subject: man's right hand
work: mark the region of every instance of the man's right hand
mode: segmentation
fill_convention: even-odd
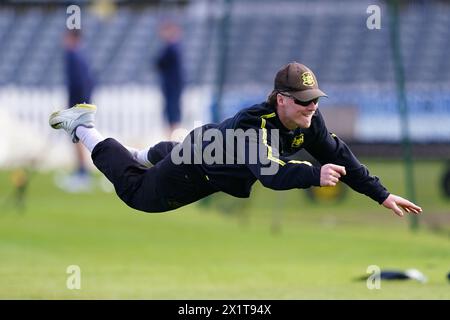
[[[333,164],[326,164],[321,167],[320,176],[320,186],[336,186],[341,176],[346,175],[346,172],[345,167]]]

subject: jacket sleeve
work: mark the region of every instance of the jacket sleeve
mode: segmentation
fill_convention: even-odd
[[[312,166],[312,164],[306,161],[290,160],[279,155],[278,146],[279,142],[278,129],[267,127],[267,123],[265,117],[255,118],[257,125],[257,134],[247,139],[245,145],[245,153],[246,165],[252,173],[265,187],[276,190],[286,190],[296,188],[306,188],[320,185],[320,168]],[[252,162],[252,156],[257,160]]]
[[[326,127],[322,116],[318,109],[315,116],[316,118],[313,129],[316,139],[305,148],[310,154],[322,164],[332,163],[346,167],[346,175],[340,179],[354,190],[367,196],[381,204],[389,195],[389,193],[376,176],[371,176],[368,169],[363,165],[359,161],[354,155],[346,144],[338,137],[334,134],[329,133]]]

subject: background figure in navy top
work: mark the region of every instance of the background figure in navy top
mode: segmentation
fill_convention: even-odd
[[[68,107],[70,108],[79,103],[90,103],[94,85],[87,58],[84,52],[82,44],[82,37],[81,30],[73,29],[75,30],[67,30],[64,36],[64,53],[65,67],[66,83],[68,98]],[[76,192],[89,190],[91,185],[90,176],[87,167],[87,156],[85,150],[80,145],[76,144],[75,149],[77,164],[77,168],[73,174],[61,180],[61,187],[67,191]]]
[[[156,60],[156,66],[160,75],[161,87],[164,100],[164,115],[170,130],[169,136],[173,131],[177,126],[181,118],[181,108],[180,103],[183,87],[183,81],[182,58],[181,49],[179,41],[181,36],[181,30],[177,25],[171,22],[166,22],[161,26],[160,33],[161,37],[165,43],[159,55]]]
[[[70,107],[80,103],[91,103],[91,96],[93,89],[93,81],[88,62],[82,47],[81,30],[68,30],[64,38],[65,54],[65,65],[67,86],[69,98],[68,106]]]

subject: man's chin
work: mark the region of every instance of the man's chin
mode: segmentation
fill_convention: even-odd
[[[311,125],[311,121],[303,121],[302,123],[298,124],[299,128],[306,129],[308,129]]]

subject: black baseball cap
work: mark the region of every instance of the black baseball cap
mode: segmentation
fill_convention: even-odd
[[[274,82],[274,91],[283,92],[287,92],[300,101],[309,101],[321,97],[328,97],[323,91],[319,89],[316,77],[310,69],[304,65],[297,62],[292,62],[282,67],[277,73]]]

